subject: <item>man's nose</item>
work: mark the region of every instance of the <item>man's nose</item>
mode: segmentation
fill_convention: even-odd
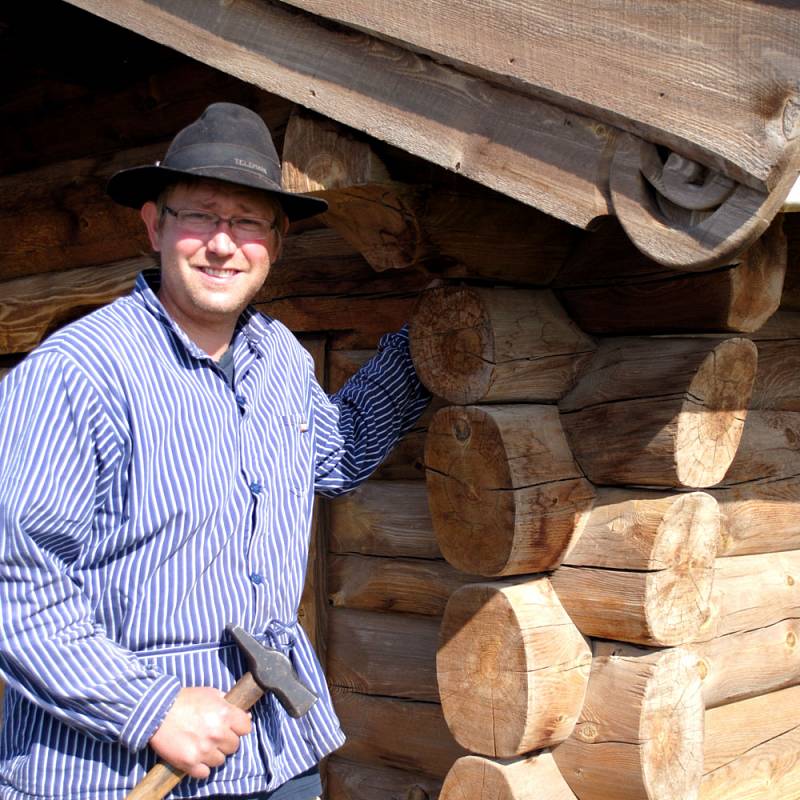
[[[208,240],[207,247],[214,252],[220,255],[229,255],[234,253],[237,246],[233,239],[229,221],[221,220],[218,224],[216,229]]]

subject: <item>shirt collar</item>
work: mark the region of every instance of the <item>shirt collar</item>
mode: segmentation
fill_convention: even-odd
[[[160,269],[143,270],[137,277],[132,294],[135,299],[181,342],[189,354],[198,359],[210,359],[209,355],[196,345],[170,316],[157,296],[157,292],[160,286]],[[262,341],[269,331],[271,319],[261,314],[249,305],[241,314],[235,329],[233,338],[234,342],[240,334],[244,335],[250,344],[260,351]]]

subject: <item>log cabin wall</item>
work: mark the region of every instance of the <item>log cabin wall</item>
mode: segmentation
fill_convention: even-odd
[[[349,742],[326,763],[327,800],[544,800],[792,798],[800,796],[798,608],[798,390],[800,226],[778,220],[755,244],[720,268],[698,274],[666,270],[635,250],[612,219],[589,234],[296,108],[290,103],[63,4],[47,0],[32,10],[15,5],[0,12],[4,74],[15,76],[0,101],[5,120],[0,151],[0,228],[8,244],[0,258],[0,372],[10,368],[54,329],[128,290],[138,270],[152,262],[135,213],[117,208],[102,195],[105,179],[117,169],[157,158],[173,133],[215,99],[241,102],[259,110],[273,130],[290,185],[327,194],[330,214],[289,232],[284,256],[256,302],[297,332],[315,354],[321,379],[334,391],[375,349],[379,335],[410,320],[417,370],[436,395],[430,410],[375,476],[351,495],[320,508],[303,617],[325,665]],[[50,15],[49,36],[35,25],[34,13]]]

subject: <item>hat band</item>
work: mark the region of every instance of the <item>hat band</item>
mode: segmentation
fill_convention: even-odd
[[[238,145],[218,143],[198,143],[185,146],[177,150],[167,152],[160,166],[172,169],[196,173],[217,169],[232,169],[258,173],[273,185],[280,186],[280,164],[262,152]]]

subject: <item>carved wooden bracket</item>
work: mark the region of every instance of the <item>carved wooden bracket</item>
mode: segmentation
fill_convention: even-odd
[[[633,243],[650,258],[672,269],[682,271],[703,271],[730,263],[734,256],[761,236],[781,206],[796,178],[796,171],[787,170],[773,191],[769,193],[737,182],[721,173],[670,151],[665,157],[657,146],[626,133],[619,137],[610,172],[610,191],[613,209]]]

